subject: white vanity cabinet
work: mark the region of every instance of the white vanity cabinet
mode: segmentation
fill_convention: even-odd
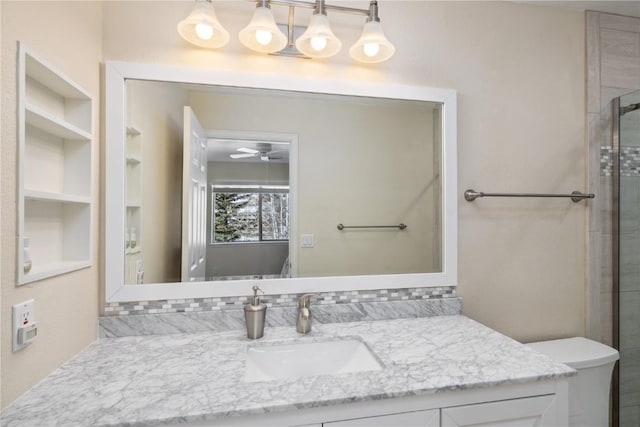
[[[92,151],[92,135],[93,100],[87,92],[20,43],[18,67],[18,145],[19,149],[18,224],[18,284],[23,284],[86,267],[91,265]]]
[[[517,426],[522,427],[557,426],[556,395],[547,395],[534,397],[451,407],[445,408],[385,415],[318,424],[315,426],[330,427],[389,427],[393,426],[412,427],[457,427],[482,425],[483,426],[502,427]]]
[[[322,423],[322,427],[388,427],[392,426],[413,427],[440,427],[440,411],[436,409],[434,410],[419,411],[370,417],[326,423]]]
[[[528,398],[510,400],[447,408],[441,409],[441,427],[456,427],[481,425],[499,427],[519,426],[524,427],[529,426],[533,427],[540,426],[553,426],[557,425],[558,414],[556,404],[556,395],[547,395]]]
[[[313,408],[243,417],[230,417],[208,422],[187,424],[191,426],[247,426],[344,427],[445,427],[472,426],[499,427],[556,427],[568,425],[568,385],[567,378],[557,380],[507,385],[396,398]]]

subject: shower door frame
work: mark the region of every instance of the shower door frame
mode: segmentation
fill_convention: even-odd
[[[619,246],[620,242],[620,172],[620,97],[616,97],[611,101],[612,109],[612,123],[611,125],[612,135],[612,239],[612,343],[614,348],[620,352],[619,333],[619,288],[620,274],[619,270],[620,252]],[[612,427],[619,427],[620,381],[620,359],[615,364],[612,380]]]

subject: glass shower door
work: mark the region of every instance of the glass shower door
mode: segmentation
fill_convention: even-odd
[[[618,225],[619,245],[619,259],[618,264],[619,280],[617,300],[618,348],[620,352],[619,376],[619,419],[621,427],[640,427],[640,90],[619,98],[618,118],[619,122],[619,221]],[[614,316],[616,311],[614,306]]]

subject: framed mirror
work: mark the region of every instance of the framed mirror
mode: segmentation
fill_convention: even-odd
[[[245,295],[257,280],[267,294],[444,286],[455,286],[457,274],[456,123],[456,93],[451,90],[402,85],[376,84],[118,62],[106,63],[106,301],[111,302]]]

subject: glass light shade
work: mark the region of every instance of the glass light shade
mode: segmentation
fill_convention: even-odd
[[[365,24],[361,35],[357,42],[350,48],[350,54],[352,58],[358,61],[366,63],[377,63],[385,61],[393,56],[395,49],[393,45],[387,40],[382,29],[380,22],[370,21]]]
[[[197,46],[205,48],[219,48],[225,46],[229,40],[229,34],[222,26],[218,20],[214,10],[213,4],[204,0],[197,0],[196,4],[190,15],[179,23],[177,27],[178,33],[187,41]]]
[[[248,48],[258,52],[269,53],[277,52],[285,48],[287,44],[287,38],[280,30],[277,26],[272,11],[266,7],[256,7],[253,17],[248,26],[241,30],[239,34],[239,38],[242,44]]]
[[[320,14],[313,14],[309,24],[306,30],[295,42],[296,48],[305,55],[314,58],[323,58],[330,57],[338,53],[342,47],[342,43],[333,33],[330,27],[329,21],[326,15]]]

